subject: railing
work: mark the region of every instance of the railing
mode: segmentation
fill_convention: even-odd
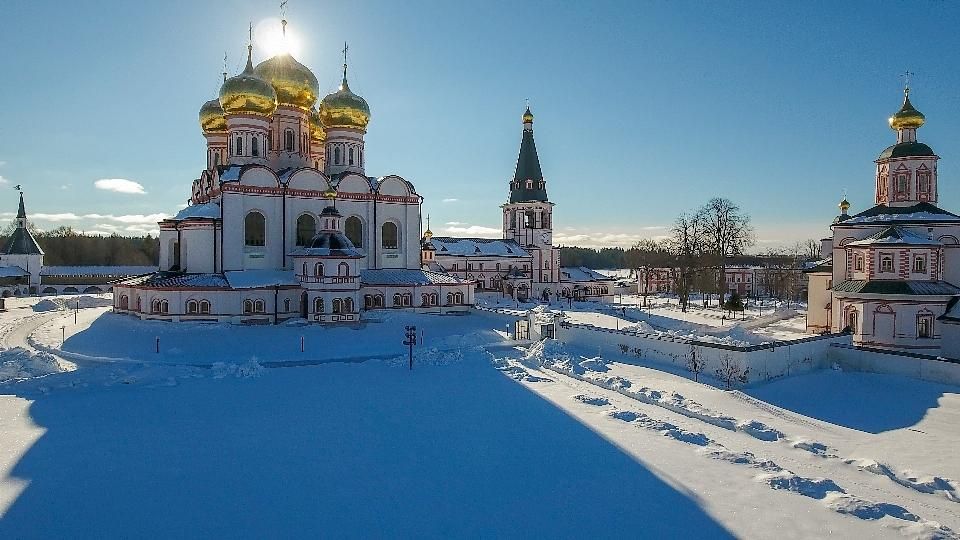
[[[351,284],[356,283],[359,278],[358,276],[325,276],[303,275],[298,274],[294,277],[301,282],[306,283],[338,284]]]

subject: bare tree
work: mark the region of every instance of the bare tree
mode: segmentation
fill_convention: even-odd
[[[745,383],[748,381],[749,368],[744,368],[739,361],[733,358],[728,353],[720,357],[719,366],[715,371],[719,380],[725,384],[725,389],[730,390],[736,382]]]
[[[703,232],[700,226],[700,222],[692,216],[682,213],[676,220],[671,231],[671,236],[667,242],[673,261],[676,289],[680,302],[681,310],[686,312],[688,306],[690,293],[693,285],[696,272],[702,262],[703,248]]]
[[[707,360],[694,344],[691,344],[686,366],[689,371],[693,374],[695,382],[698,382],[699,374],[705,370]]]
[[[738,206],[728,199],[715,197],[697,211],[695,218],[704,234],[705,250],[711,254],[718,268],[717,279],[717,285],[719,296],[719,305],[723,305],[726,288],[725,280],[726,258],[742,254],[744,249],[754,244],[753,231],[750,223],[750,219]]]
[[[819,260],[821,256],[821,242],[815,239],[808,239],[803,242],[801,247],[798,251],[802,254],[807,261]]]
[[[647,298],[650,293],[650,279],[661,269],[672,265],[672,259],[669,247],[666,242],[649,239],[642,239],[627,253],[635,253],[636,257],[638,284],[638,292],[643,298],[643,306],[647,308]]]

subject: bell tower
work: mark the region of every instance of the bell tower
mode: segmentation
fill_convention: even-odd
[[[514,241],[529,252],[532,258],[531,278],[534,298],[541,299],[545,294],[556,296],[559,282],[559,250],[552,245],[552,211],[554,204],[549,202],[546,190],[546,182],[543,176],[534,140],[533,127],[534,117],[528,106],[522,117],[523,130],[521,144],[514,178],[510,183],[510,197],[508,202],[501,206],[503,213],[503,238]]]
[[[917,131],[925,122],[925,116],[914,107],[910,100],[910,86],[904,86],[904,100],[900,110],[889,119],[889,125],[897,134],[896,143],[883,151],[876,161],[876,204],[896,207],[911,206],[921,203],[937,204],[938,197],[937,174],[937,162],[939,158],[929,146],[917,141]]]

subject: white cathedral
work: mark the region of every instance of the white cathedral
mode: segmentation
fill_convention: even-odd
[[[474,304],[475,289],[496,290],[519,300],[560,298],[609,299],[612,280],[585,268],[560,268],[559,251],[552,243],[552,213],[533,140],[530,109],[523,115],[523,140],[508,204],[503,205],[503,240],[435,238],[429,228],[421,234],[423,198],[410,182],[397,175],[366,176],[364,136],[371,116],[367,102],[348,88],[346,61],[340,88],[318,101],[319,84],[313,73],[286,52],[253,66],[251,44],[244,72],[224,80],[218,98],[205,103],[198,114],[206,143],[206,167],[193,183],[188,205],[174,217],[160,222],[160,271],[118,282],[113,289],[115,311],[146,319],[270,323],[296,318],[322,323],[359,321],[364,310],[398,308],[437,313],[464,312]]]

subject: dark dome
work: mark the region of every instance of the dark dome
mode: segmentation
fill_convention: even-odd
[[[934,152],[928,145],[917,142],[903,142],[891,146],[887,148],[879,155],[878,160],[893,158],[908,157],[936,156]]]
[[[326,249],[330,250],[331,254],[353,254],[355,248],[351,241],[342,233],[338,232],[322,232],[314,236],[308,247],[312,249]]]
[[[321,211],[320,216],[343,217],[336,208],[332,206],[327,206]]]

